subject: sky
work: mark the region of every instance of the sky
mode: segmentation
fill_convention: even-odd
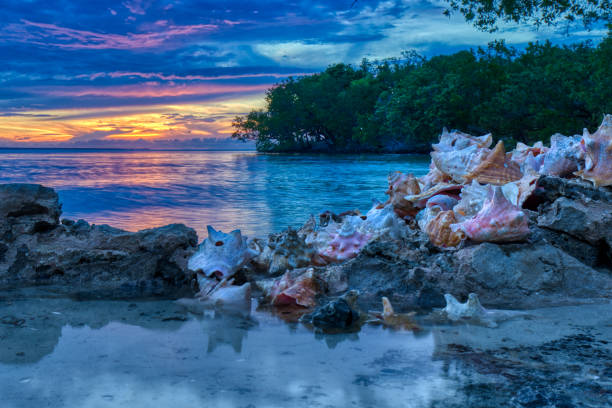
[[[510,45],[523,46],[530,41],[550,39],[555,42],[573,42],[603,36],[596,30],[588,32],[576,30],[569,39],[558,29],[508,25],[493,34],[478,31],[457,14],[447,17],[442,14],[445,8],[444,1],[390,0],[279,1],[275,0],[229,1],[120,0],[116,1],[36,0],[0,1],[0,147],[136,147],[140,146],[195,147],[223,143],[232,133],[231,121],[234,117],[264,106],[264,91],[289,76],[308,75],[336,62],[357,63],[363,58],[376,59],[399,56],[403,50],[415,50],[427,56],[448,53],[483,45],[495,39],[505,39]]]

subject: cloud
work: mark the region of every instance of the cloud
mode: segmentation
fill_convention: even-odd
[[[69,49],[113,49],[126,50],[158,47],[170,40],[179,37],[199,34],[216,30],[220,26],[213,24],[202,24],[177,26],[173,25],[166,27],[161,31],[136,34],[131,33],[123,34],[116,34],[98,33],[90,31],[73,29],[52,24],[39,23],[21,19],[22,24],[12,24],[3,29],[4,41],[18,42]]]

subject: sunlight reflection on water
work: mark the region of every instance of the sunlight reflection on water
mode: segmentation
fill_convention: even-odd
[[[239,228],[248,235],[263,236],[270,232],[278,231],[289,225],[300,226],[309,216],[327,210],[338,212],[357,208],[365,212],[371,207],[372,199],[385,200],[387,173],[397,170],[421,175],[426,173],[429,160],[428,156],[402,155],[268,155],[251,152],[166,151],[98,151],[80,152],[53,150],[43,151],[6,151],[0,151],[0,182],[22,182],[39,183],[56,188],[63,204],[63,217],[75,219],[81,218],[96,224],[108,224],[131,231],[174,223],[183,223],[196,229],[201,238],[208,223],[225,231]]]

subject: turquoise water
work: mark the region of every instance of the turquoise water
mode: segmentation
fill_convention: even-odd
[[[251,152],[163,151],[31,151],[0,150],[0,183],[17,182],[40,183],[57,189],[63,204],[64,217],[74,219],[82,218],[92,223],[107,224],[132,231],[173,223],[183,223],[196,229],[201,238],[208,223],[225,231],[238,228],[250,236],[265,236],[269,233],[279,231],[290,225],[301,225],[309,216],[327,210],[340,212],[357,208],[365,212],[370,208],[373,199],[385,200],[386,180],[388,172],[399,170],[420,175],[427,173],[429,156],[401,155],[268,155]]]
[[[500,323],[496,329],[464,324],[433,324],[425,314],[416,317],[421,331],[397,331],[378,326],[364,326],[359,332],[342,334],[318,334],[305,325],[287,322],[254,306],[250,313],[238,315],[216,309],[193,315],[172,300],[89,300],[58,297],[48,288],[15,292],[0,292],[0,408],[50,407],[101,408],[127,407],[196,408],[357,407],[388,408],[543,407],[612,407],[612,303],[532,310],[522,317]],[[429,157],[398,155],[379,156],[261,155],[252,152],[52,151],[0,151],[0,182],[36,182],[57,188],[66,216],[135,230],[177,222],[195,227],[201,236],[207,223],[227,231],[238,227],[251,236],[259,236],[304,222],[309,214],[328,210],[369,209],[372,198],[384,200],[387,173],[395,170],[425,174]]]

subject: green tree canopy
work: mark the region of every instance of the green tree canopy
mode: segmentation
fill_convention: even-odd
[[[437,139],[443,127],[454,128],[477,134],[492,132],[495,138],[504,140],[511,144],[516,141],[530,143],[539,140],[547,141],[554,132],[569,134],[580,133],[583,127],[594,129],[599,123],[603,114],[612,112],[612,38],[609,34],[597,47],[588,42],[569,46],[557,46],[548,42],[531,44],[523,51],[508,47],[502,42],[491,43],[489,47],[426,59],[414,53],[405,53],[401,58],[377,62],[363,61],[359,67],[343,64],[332,65],[322,73],[285,80],[267,91],[265,108],[235,119],[233,137],[242,140],[254,140],[260,151],[332,151],[341,152],[428,151],[431,143]]]

